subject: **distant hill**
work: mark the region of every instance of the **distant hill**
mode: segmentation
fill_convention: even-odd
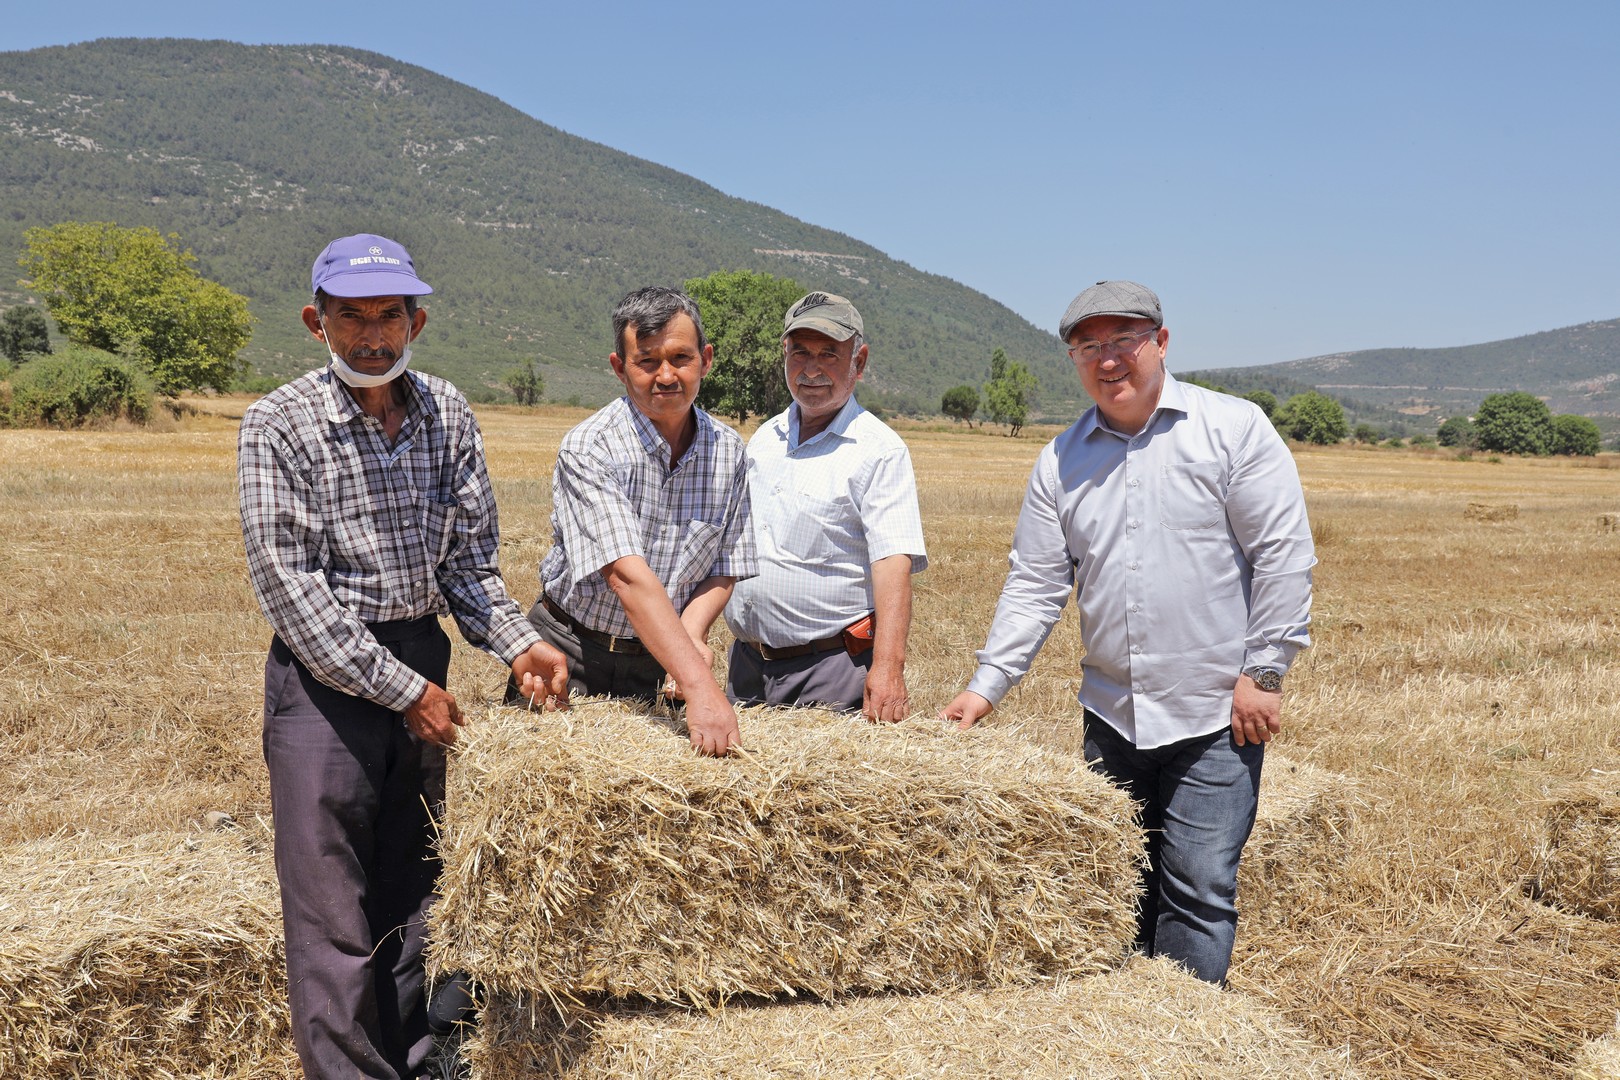
[[[1573,413],[1592,417],[1609,430],[1620,426],[1620,319],[1616,319],[1553,330],[1485,344],[1431,349],[1378,349],[1339,353],[1268,365],[1205,371],[1196,374],[1240,392],[1266,387],[1283,399],[1304,383],[1346,402],[1351,412],[1370,422],[1406,422],[1412,431],[1430,430],[1446,415],[1470,415],[1487,394],[1521,390],[1545,399],[1554,413]]]
[[[862,395],[901,409],[936,411],[944,388],[984,381],[994,345],[1028,364],[1044,385],[1040,411],[1071,412],[1080,393],[1058,340],[979,292],[908,265],[860,241],[722,193],[688,176],[565,133],[455,81],[374,53],[329,46],[258,46],[183,40],[110,39],[79,45],[0,54],[0,261],[14,257],[25,229],[68,219],[107,220],[177,232],[198,257],[200,271],[249,297],[258,325],[246,355],[260,372],[283,375],[307,369],[317,356],[295,313],[307,299],[309,265],[327,239],[360,230],[385,233],[407,244],[436,292],[418,356],[422,367],[451,376],[469,390],[498,387],[503,373],[526,357],[540,362],[550,396],[602,400],[618,390],[606,365],[611,304],[635,286],[678,283],[720,269],[754,269],[849,295],[865,314],[873,360]],[[19,300],[12,275],[0,274],[0,304]]]

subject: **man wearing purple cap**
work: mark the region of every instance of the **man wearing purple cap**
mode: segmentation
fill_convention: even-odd
[[[312,268],[313,303],[302,311],[304,323],[329,354],[329,364],[285,385],[248,407],[239,434],[240,509],[250,578],[274,634],[265,671],[263,746],[270,779],[294,1039],[307,1077],[418,1078],[431,1045],[424,992],[424,922],[438,869],[431,839],[444,795],[445,753],[465,719],[446,685],[451,645],[437,618],[450,613],[467,641],[504,659],[526,695],[566,702],[566,659],[539,636],[505,592],[497,566],[497,520],[478,427],[462,394],[442,379],[409,371],[410,346],[428,319],[417,298],[430,293],[403,246],[365,233],[331,242]]]
[[[1209,982],[1224,983],[1236,934],[1236,867],[1254,821],[1264,746],[1281,728],[1282,679],[1298,650],[1307,645],[1313,544],[1298,475],[1287,447],[1257,405],[1175,380],[1164,366],[1169,336],[1156,294],[1135,282],[1106,280],[1084,291],[1068,307],[1058,331],[1095,406],[1042,450],[1032,473],[1014,537],[1010,569],[988,638],[968,687],[940,714],[966,728],[984,717],[1023,677],[1074,590],[1085,644],[1080,693],[1086,759],[1142,803],[1150,857],[1139,914],[1138,945],[1146,954],[1172,957]]]

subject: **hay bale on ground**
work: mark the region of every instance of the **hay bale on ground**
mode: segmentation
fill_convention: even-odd
[[[278,897],[267,835],[262,829],[190,836],[166,834],[114,841],[81,836],[29,842],[0,851],[0,1075],[12,1080],[60,1080],[64,1077],[295,1077],[300,1074],[290,1038]]]
[[[431,971],[466,971],[496,993],[538,992],[561,1001],[592,993],[697,1003],[737,996],[998,985],[1105,970],[1121,963],[1131,944],[1143,835],[1129,799],[1076,758],[1036,748],[1009,727],[988,726],[961,734],[931,719],[881,726],[816,710],[747,710],[741,719],[747,751],[726,761],[701,758],[672,727],[615,702],[589,702],[564,715],[492,709],[468,728],[452,764],[442,851],[441,899],[430,916]]]
[[[1239,907],[1245,919],[1262,917],[1271,912],[1286,920],[1299,915],[1294,900],[1303,894],[1326,895],[1336,890],[1350,851],[1349,838],[1357,813],[1365,806],[1365,797],[1356,783],[1347,777],[1268,751],[1265,758],[1255,827],[1242,856],[1239,872]]]
[[[1535,858],[1535,886],[1541,898],[1574,912],[1608,920],[1620,919],[1620,780],[1611,777],[1605,782],[1588,781],[1561,792],[1548,800],[1544,836]]]
[[[678,1008],[645,1007],[589,1012],[565,1029],[542,1000],[531,1010],[515,1001],[500,999],[487,1007],[481,1031],[464,1049],[476,1080],[514,1080],[538,1076],[593,1080],[631,1076],[691,1080],[791,1077],[795,1080],[911,1080],[918,1077],[986,1078],[1202,1078],[1216,1076],[1332,1080],[1356,1076],[1345,1054],[1323,1051],[1273,1011],[1241,994],[1219,991],[1166,961],[1138,959],[1111,973],[1035,989],[952,992],[938,995],[861,997],[825,1003],[781,1003],[736,1007],[708,1015]]]
[[[1492,504],[1477,502],[1469,502],[1465,510],[1465,519],[1486,522],[1497,522],[1515,519],[1519,516],[1519,507],[1515,504]]]

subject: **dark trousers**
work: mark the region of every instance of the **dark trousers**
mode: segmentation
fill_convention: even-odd
[[[759,651],[739,641],[733,643],[728,658],[727,696],[733,703],[747,705],[824,706],[849,712],[859,712],[863,706],[866,680],[874,657],[871,649],[854,658],[843,648],[781,660],[766,660]]]
[[[417,1077],[431,1045],[424,996],[425,918],[440,865],[432,846],[433,824],[444,802],[445,751],[409,735],[400,714],[320,684],[277,636],[266,665],[263,747],[271,784],[277,874],[281,891],[293,1035],[308,1080]],[[411,668],[442,687],[447,676],[451,643],[433,618],[376,628],[378,640]]]
[[[1159,748],[1139,749],[1089,709],[1084,716],[1084,754],[1093,767],[1123,787],[1143,807],[1143,824],[1148,833],[1149,866],[1144,878],[1145,891],[1140,903],[1137,946],[1147,955],[1164,955],[1179,962],[1206,981],[1223,985],[1229,967],[1237,926],[1236,884],[1239,859],[1255,820],[1265,744],[1235,745],[1230,728]]]
[[[570,690],[586,696],[604,696],[657,701],[665,676],[664,668],[649,653],[612,652],[598,643],[581,638],[548,611],[543,598],[529,610],[528,618],[546,642],[561,651],[568,659]],[[514,679],[509,679],[505,702],[509,704],[525,704],[528,700],[519,692]]]

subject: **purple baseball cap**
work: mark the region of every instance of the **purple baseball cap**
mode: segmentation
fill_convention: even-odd
[[[403,246],[387,238],[372,234],[357,234],[332,241],[315,260],[312,271],[312,292],[325,291],[328,295],[350,298],[389,296],[419,296],[431,294],[434,290],[417,277],[411,257]]]

